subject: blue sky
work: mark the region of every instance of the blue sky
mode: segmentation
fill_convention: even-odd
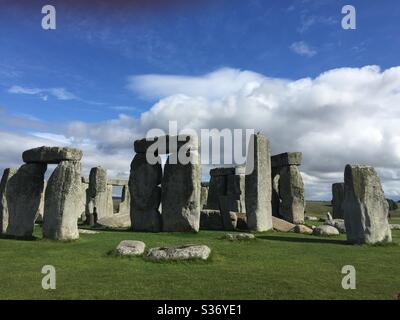
[[[114,140],[107,145],[96,132],[115,132],[102,124],[115,124],[116,136],[129,132],[127,140],[132,142],[136,132],[129,131],[132,126],[144,126],[143,113],[158,116],[154,106],[161,102],[162,106],[169,103],[168,96],[190,93],[178,86],[166,95],[150,94],[161,90],[150,83],[155,78],[146,78],[147,75],[171,76],[181,80],[202,79],[219,70],[233,70],[253,73],[258,76],[248,75],[251,81],[260,77],[293,80],[308,78],[314,79],[326,71],[344,67],[359,69],[369,65],[378,65],[382,71],[399,65],[400,41],[400,3],[395,0],[373,1],[336,1],[332,0],[274,1],[205,0],[192,2],[175,0],[163,5],[144,6],[140,0],[131,6],[120,0],[108,5],[106,1],[89,1],[71,6],[70,1],[14,1],[0,1],[0,116],[0,130],[9,137],[13,134],[50,138],[53,134],[57,141],[77,141],[76,122],[80,123],[81,140],[92,141],[98,150],[111,153],[119,148],[128,150],[132,145]],[[41,28],[41,7],[46,4],[55,5],[57,12],[57,29],[46,31]],[[345,30],[341,29],[342,7],[346,4],[354,5],[357,13],[357,30]],[[308,167],[308,175],[321,179],[322,170]],[[15,164],[6,155],[0,156],[2,167]],[[398,168],[382,165],[383,169],[395,170],[396,177]],[[232,81],[222,72],[221,81]],[[326,113],[313,121],[321,121],[327,117]],[[280,151],[293,145],[283,145],[275,151]],[[327,173],[338,173],[337,168],[332,167]],[[137,82],[144,80],[144,90]],[[397,133],[391,132],[391,137],[396,139]],[[307,129],[312,131],[313,123]],[[119,168],[114,171],[123,174]],[[354,158],[358,161],[365,158]]]

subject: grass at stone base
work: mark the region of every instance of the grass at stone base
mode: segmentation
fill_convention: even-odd
[[[170,233],[137,233],[126,231],[103,231],[94,235],[82,235],[78,241],[64,243],[40,239],[41,232],[39,226],[34,233],[40,238],[35,241],[20,241],[0,238],[0,299],[393,299],[400,290],[400,231],[393,231],[393,238],[397,245],[385,246],[353,246],[345,244],[345,237],[323,238],[307,235],[274,232],[258,233],[256,241],[237,241],[221,240],[222,232],[202,231],[198,234]],[[122,240],[131,239],[144,241],[148,247],[189,244],[206,244],[214,250],[209,262],[196,261],[169,263],[155,263],[142,258],[122,258],[107,254]],[[49,264],[55,266],[57,273],[57,290],[44,291],[41,286],[42,267]],[[354,265],[357,272],[357,290],[344,290],[341,286],[342,277],[341,270],[344,265]]]

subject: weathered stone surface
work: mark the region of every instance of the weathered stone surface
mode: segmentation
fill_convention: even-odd
[[[22,156],[24,163],[36,163],[57,164],[63,161],[81,161],[83,154],[82,150],[74,148],[62,147],[50,147],[42,146],[42,147],[31,149],[23,152]]]
[[[252,173],[246,175],[245,182],[246,206],[247,220],[247,225],[250,230],[261,231],[266,231],[272,228],[271,189],[271,175],[270,150],[268,138],[260,134],[251,136],[250,143],[248,150],[249,155],[246,164],[250,171],[251,167],[253,167]]]
[[[207,204],[208,192],[209,188],[208,184],[206,185],[203,184],[203,181],[201,184],[201,190],[200,203],[201,209],[205,209]]]
[[[235,174],[227,176],[227,186],[226,195],[231,198],[230,211],[241,212],[246,212],[245,195],[245,174]]]
[[[296,225],[284,220],[273,216],[272,219],[273,225],[273,229],[283,232],[288,232],[293,231]]]
[[[278,167],[289,166],[293,165],[297,166],[301,165],[302,157],[302,153],[300,152],[288,152],[276,155],[275,155],[271,157],[271,167]]]
[[[210,170],[210,175],[211,177],[218,176],[223,176],[234,175],[236,171],[235,172],[235,167],[220,167],[218,168],[214,168]]]
[[[313,234],[319,236],[334,236],[339,235],[339,231],[334,227],[329,225],[322,225],[315,227],[313,230]]]
[[[101,167],[95,167],[91,169],[89,179],[89,186],[87,190],[86,205],[86,216],[91,216],[89,215],[97,216],[98,219],[111,216],[113,215],[112,190],[112,186],[107,184],[107,170]]]
[[[392,242],[391,232],[388,221],[388,204],[384,195],[380,180],[374,168],[367,166],[351,165],[347,165],[345,169],[345,175],[344,200],[343,205],[347,239],[351,243],[355,243],[359,244],[366,243],[372,244],[382,242]]]
[[[206,208],[209,209],[219,210],[219,197],[224,195],[226,194],[227,186],[227,180],[225,176],[221,175],[215,175],[210,177],[210,181],[209,186],[207,202]]]
[[[135,156],[131,164],[131,172],[129,182],[129,187],[131,199],[130,213],[131,215],[132,229],[135,231],[146,231],[157,232],[161,231],[161,216],[159,210],[161,199],[161,189],[159,185],[161,182],[162,173],[161,160],[155,164],[149,164],[146,159],[146,155],[137,153]]]
[[[279,211],[281,200],[279,195],[279,191],[280,171],[281,167],[274,167],[276,168],[272,168],[272,192],[271,199],[272,215],[277,217],[281,216],[279,215]]]
[[[246,230],[248,229],[247,222],[247,217],[246,213],[238,212],[236,212],[237,222],[237,229],[242,230]]]
[[[229,233],[231,234],[227,234],[223,237],[225,238],[232,241],[237,240],[239,241],[244,240],[251,240],[255,239],[255,236],[253,234],[247,233]]]
[[[200,222],[200,229],[205,230],[223,230],[224,228],[221,212],[219,210],[203,209],[202,211],[201,209]]]
[[[311,234],[313,233],[313,229],[310,228],[304,225],[296,225],[293,230],[295,233],[306,234]]]
[[[127,185],[122,188],[122,194],[121,201],[119,205],[119,209],[118,213],[122,215],[125,214],[126,214],[130,215],[130,211],[131,199],[129,189],[129,185],[128,187]],[[129,222],[130,224],[130,219]]]
[[[107,183],[108,185],[117,186],[127,186],[129,184],[129,180],[121,179],[108,179]]]
[[[145,243],[141,241],[129,240],[124,240],[120,242],[116,248],[116,252],[120,254],[120,255],[129,256],[136,256],[141,255],[144,253],[145,247]]]
[[[82,229],[78,229],[79,234],[85,234],[92,235],[99,234],[100,232],[92,230]]]
[[[343,205],[344,195],[344,183],[336,183],[332,184],[332,199],[331,201],[333,213],[333,218],[338,218],[343,219],[344,217]]]
[[[28,164],[22,165],[14,175],[8,180],[6,194],[9,217],[9,224],[6,231],[7,234],[18,237],[30,237],[32,236],[36,214],[40,205],[40,200],[44,185],[44,174],[47,168],[46,164],[39,163],[37,164]]]
[[[3,172],[2,178],[0,184],[0,234],[5,234],[8,226],[9,220],[9,215],[8,210],[6,193],[7,187],[8,182],[11,178],[17,171],[17,169],[13,168],[6,168]]]
[[[204,245],[185,245],[187,246],[173,247],[165,247],[151,248],[147,254],[147,258],[154,260],[187,260],[196,259],[207,260],[211,252],[211,250],[208,246]]]
[[[184,135],[171,136],[167,135],[165,136],[155,137],[154,139],[150,138],[146,138],[134,141],[134,149],[136,153],[145,153],[148,151],[153,152],[158,155],[172,153],[176,153],[183,147],[188,150],[193,151],[199,150],[199,142],[196,136]]]
[[[234,211],[231,210],[237,209],[233,207],[234,199],[232,195],[228,195],[226,196],[220,196],[220,208],[222,220],[223,220],[224,230],[232,230],[236,229],[237,223],[237,217],[235,213],[238,210]]]
[[[198,232],[200,225],[200,203],[201,181],[201,171],[200,158],[197,151],[190,152],[191,162],[187,164],[176,163],[178,164],[170,164],[171,154],[164,167],[164,175],[162,179],[162,212],[163,230],[169,232],[180,232],[191,231]]]
[[[117,213],[119,214],[115,214],[112,216],[102,218],[97,221],[97,224],[103,226],[111,228],[130,228],[131,226],[131,220],[130,213],[124,214],[123,214]]]
[[[286,220],[296,224],[300,224],[304,222],[304,207],[305,203],[304,198],[304,186],[301,174],[297,166],[288,166],[286,167],[282,167],[280,171],[279,188],[280,203],[279,204],[279,216]]]
[[[79,238],[78,226],[77,204],[82,201],[81,176],[80,174],[81,166],[79,162],[67,161],[62,161],[56,168],[49,179],[45,194],[45,204],[43,222],[43,237],[55,240],[74,240]]]

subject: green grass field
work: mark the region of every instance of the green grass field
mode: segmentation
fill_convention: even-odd
[[[395,244],[384,246],[347,246],[344,236],[328,238],[277,232],[258,233],[255,241],[232,242],[220,239],[224,232],[202,231],[198,234],[168,233],[135,233],[127,231],[104,231],[96,235],[82,235],[79,241],[64,243],[40,239],[41,232],[39,226],[34,232],[39,238],[34,241],[23,241],[0,239],[0,299],[393,299],[400,291],[400,231],[392,231]],[[149,248],[155,246],[202,243],[210,246],[213,251],[210,261],[205,262],[199,261],[159,263],[149,261],[142,258],[124,258],[108,254],[123,239],[143,240]],[[47,264],[55,266],[57,273],[57,289],[46,291],[41,288],[41,268]],[[344,265],[354,265],[357,272],[357,290],[344,290],[341,286],[342,275],[341,270]],[[308,203],[307,214],[322,215],[330,209],[325,202]],[[397,212],[393,220],[400,219]]]

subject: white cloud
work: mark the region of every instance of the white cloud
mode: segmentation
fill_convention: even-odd
[[[41,98],[42,100],[47,101],[49,95],[53,96],[59,100],[79,100],[79,98],[72,93],[68,91],[64,88],[30,88],[14,85],[8,89],[8,93],[18,94],[35,95]]]
[[[317,54],[317,51],[310,47],[307,43],[303,41],[298,41],[300,42],[295,42],[291,44],[290,49],[297,54],[302,55],[300,56],[312,57]]]
[[[265,134],[270,139],[273,154],[288,151],[303,151],[303,163],[301,167],[305,183],[307,198],[317,199],[330,197],[331,183],[343,180],[344,166],[349,163],[367,164],[376,167],[383,182],[387,196],[400,197],[400,128],[399,124],[400,116],[400,66],[382,71],[376,66],[367,66],[362,68],[343,68],[330,70],[316,77],[294,80],[271,78],[252,72],[229,69],[218,70],[210,74],[194,77],[152,75],[140,77],[142,82],[135,81],[138,77],[130,78],[129,87],[139,94],[160,96],[165,93],[148,111],[141,114],[138,119],[121,114],[118,118],[100,123],[73,122],[68,124],[65,131],[54,136],[42,130],[23,138],[5,133],[0,137],[1,141],[6,141],[0,152],[0,166],[15,162],[15,156],[19,159],[22,151],[29,147],[42,145],[50,139],[53,144],[67,143],[84,149],[83,167],[86,174],[91,166],[103,165],[110,170],[110,176],[127,176],[133,155],[133,141],[144,136],[149,129],[157,128],[168,129],[168,120],[177,120],[180,129],[189,128],[197,130],[207,128],[252,128]]]

